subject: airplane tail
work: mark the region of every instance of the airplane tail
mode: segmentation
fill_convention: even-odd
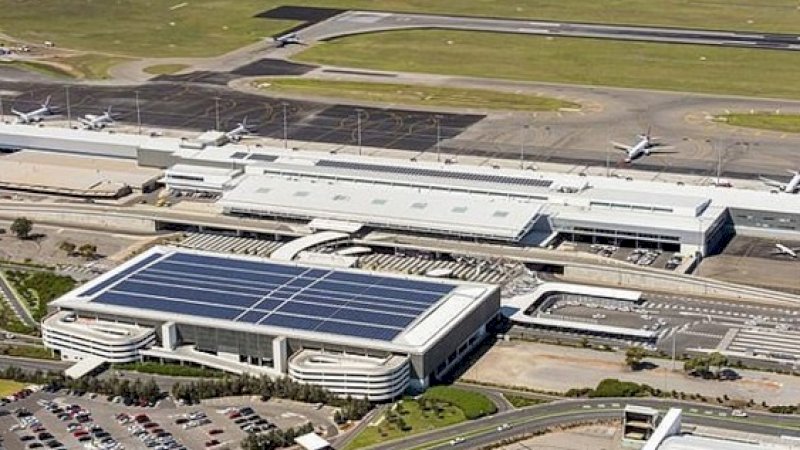
[[[45,108],[49,108],[52,97],[53,96],[48,96],[45,101],[41,106]]]

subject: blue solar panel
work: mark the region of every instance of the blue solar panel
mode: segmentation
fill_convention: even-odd
[[[263,320],[259,324],[277,326],[296,329],[312,331],[319,327],[323,322],[320,320],[303,317],[284,315],[276,313],[273,313]]]
[[[411,317],[358,310],[347,309],[343,308],[336,312],[332,318],[340,319],[352,323],[371,324],[382,325],[399,328],[403,328],[414,320]]]
[[[388,278],[383,278],[378,285],[397,288],[404,290],[416,290],[426,292],[433,292],[443,294],[453,290],[454,286],[446,284],[426,282],[411,280]]]
[[[335,299],[327,298],[323,296],[317,296],[304,293],[301,293],[292,298],[292,302],[301,302],[324,305],[325,306],[342,306],[348,303],[348,300]]]
[[[167,285],[157,285],[141,283],[129,280],[121,283],[113,288],[112,292],[123,292],[165,297],[168,301],[171,299],[194,301],[220,305],[243,307],[248,308],[259,300],[261,296],[255,295],[249,295],[245,296],[241,294],[227,293],[219,291],[214,292],[197,289],[190,289]]]
[[[275,326],[390,341],[447,293],[454,289],[454,285],[321,269],[314,269],[215,256],[176,253],[171,255],[154,254],[117,275],[108,278],[90,292],[96,296],[94,302],[163,312],[239,321],[243,323]]]
[[[326,277],[327,280],[370,285],[378,283],[382,278],[374,276],[350,273],[342,272],[334,272]]]
[[[263,311],[268,312],[272,311],[279,307],[285,300],[280,299],[276,299],[266,298],[253,305],[254,306],[251,308]]]
[[[163,256],[161,253],[155,253],[132,265],[125,270],[104,280],[82,294],[80,296],[91,296],[105,289],[129,275],[136,272],[148,264]]]
[[[386,328],[374,327],[359,325],[353,325],[328,321],[317,327],[315,331],[325,332],[357,337],[381,340],[391,340],[400,333],[400,330]]]
[[[250,323],[256,323],[266,316],[266,313],[259,311],[250,311],[240,315],[242,316],[235,320],[239,322]]]
[[[240,309],[220,307],[194,303],[174,302],[127,294],[115,293],[104,293],[101,298],[93,301],[102,304],[106,304],[154,310],[160,312],[185,314],[218,319],[233,319],[243,311]]]

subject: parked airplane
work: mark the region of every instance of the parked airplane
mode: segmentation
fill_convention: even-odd
[[[113,115],[111,111],[112,108],[109,106],[107,110],[101,115],[87,114],[82,118],[77,119],[85,129],[94,130],[99,130],[105,128],[105,127],[114,123],[114,119]]]
[[[22,124],[29,124],[39,122],[50,116],[56,115],[56,112],[54,108],[50,106],[51,96],[48,96],[44,103],[38,109],[24,113],[16,110],[12,108],[12,113],[18,116],[16,122]]]
[[[638,141],[632,145],[624,144],[612,141],[611,144],[616,148],[626,153],[625,162],[629,163],[643,156],[649,155],[653,153],[674,153],[671,151],[664,151],[672,149],[672,147],[666,146],[662,146],[655,142],[658,138],[651,136],[649,127],[646,134],[639,134],[637,137]]]
[[[293,44],[303,44],[296,33],[290,33],[285,35],[275,38],[279,48],[285,47],[285,46]]]
[[[777,188],[784,192],[791,193],[795,193],[800,191],[800,171],[793,171],[789,170],[788,172],[793,175],[791,179],[788,183],[782,183],[782,182],[764,177],[759,177],[759,179],[767,185],[773,187]]]
[[[800,248],[791,248],[779,243],[775,243],[776,250],[771,254],[776,255],[785,255],[790,257],[794,259],[798,259],[798,252],[800,252]]]
[[[245,117],[235,128],[225,133],[226,139],[231,142],[238,142],[242,139],[252,134],[253,130],[253,126],[248,126],[247,121],[247,117]]]

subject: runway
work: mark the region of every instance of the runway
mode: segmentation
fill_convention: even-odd
[[[342,11],[316,8],[294,8],[290,10],[279,8],[262,16],[277,19],[297,19],[303,17],[302,10],[308,10],[307,19],[311,24],[295,29],[303,42],[327,40],[343,36],[381,31],[422,28],[479,31],[517,34],[588,38],[683,44],[708,45],[774,50],[800,51],[800,35],[785,34],[654,27],[530,20],[524,20],[384,12],[380,11]],[[331,11],[325,15],[319,11]]]

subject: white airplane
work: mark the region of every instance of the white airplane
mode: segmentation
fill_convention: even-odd
[[[241,122],[237,123],[237,126],[233,129],[225,133],[226,139],[231,142],[238,142],[242,139],[251,135],[253,131],[252,127],[247,125],[247,116]]]
[[[793,175],[791,179],[788,183],[783,183],[779,181],[763,177],[758,178],[767,185],[773,187],[775,187],[784,192],[789,193],[795,193],[800,191],[800,171],[793,171],[789,170],[788,172]]]
[[[791,248],[779,243],[775,243],[776,250],[771,254],[776,255],[785,255],[790,257],[794,259],[798,259],[798,252],[800,252],[800,248]]]
[[[12,113],[18,116],[16,122],[20,124],[29,124],[39,122],[50,116],[56,115],[56,112],[54,108],[50,106],[51,96],[48,96],[44,103],[38,109],[25,113],[16,110],[12,108]]]
[[[113,115],[111,111],[112,108],[109,106],[107,110],[101,115],[90,114],[86,114],[83,118],[78,119],[83,128],[90,130],[99,130],[105,128],[105,127],[114,123],[114,119]]]
[[[281,48],[291,44],[303,44],[296,33],[289,33],[276,38],[275,39],[279,48]]]
[[[612,141],[611,144],[616,148],[626,153],[625,162],[629,163],[643,156],[649,155],[653,153],[674,153],[670,151],[664,151],[674,148],[667,146],[662,146],[655,142],[658,138],[650,136],[650,129],[648,128],[647,134],[639,134],[637,137],[638,141],[633,145],[624,144]]]

